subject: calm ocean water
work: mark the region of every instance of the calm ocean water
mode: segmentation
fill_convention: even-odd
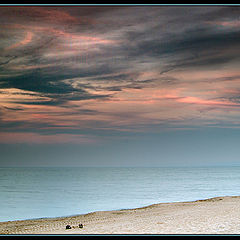
[[[74,215],[103,210],[114,210],[140,207],[156,203],[165,202],[189,201],[214,197],[219,196],[236,195],[240,195],[240,167],[221,167],[217,168],[0,168],[0,221],[18,220],[47,217],[54,217]]]

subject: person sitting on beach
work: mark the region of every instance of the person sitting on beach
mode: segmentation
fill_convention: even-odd
[[[71,229],[71,226],[70,225],[66,225],[66,229]]]

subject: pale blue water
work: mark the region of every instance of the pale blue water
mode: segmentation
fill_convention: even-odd
[[[18,220],[47,217],[54,217],[74,215],[103,210],[110,210],[134,208],[140,207],[156,203],[167,202],[189,201],[214,197],[219,196],[240,195],[240,167],[221,167],[217,168],[0,168],[0,221]]]

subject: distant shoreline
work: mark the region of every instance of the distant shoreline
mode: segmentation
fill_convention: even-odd
[[[19,235],[24,234],[108,234],[222,234],[240,234],[240,230],[238,225],[240,202],[240,196],[225,196],[200,200],[184,202],[160,203],[132,209],[127,209],[108,211],[103,211],[91,212],[86,214],[67,216],[68,217],[45,218],[0,222],[0,234],[15,234]],[[66,229],[66,225],[70,225],[72,229]],[[83,229],[77,226],[82,223]]]

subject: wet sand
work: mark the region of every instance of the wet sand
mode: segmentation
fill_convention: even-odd
[[[156,204],[145,207],[134,209],[115,211],[103,211],[95,212],[83,215],[55,218],[50,218],[30,220],[2,222],[0,224],[0,234],[88,234],[240,234],[240,196],[220,197],[190,202],[184,202],[164,203]],[[65,229],[68,224],[72,226],[72,229]],[[83,228],[77,227],[81,223],[83,224]]]

